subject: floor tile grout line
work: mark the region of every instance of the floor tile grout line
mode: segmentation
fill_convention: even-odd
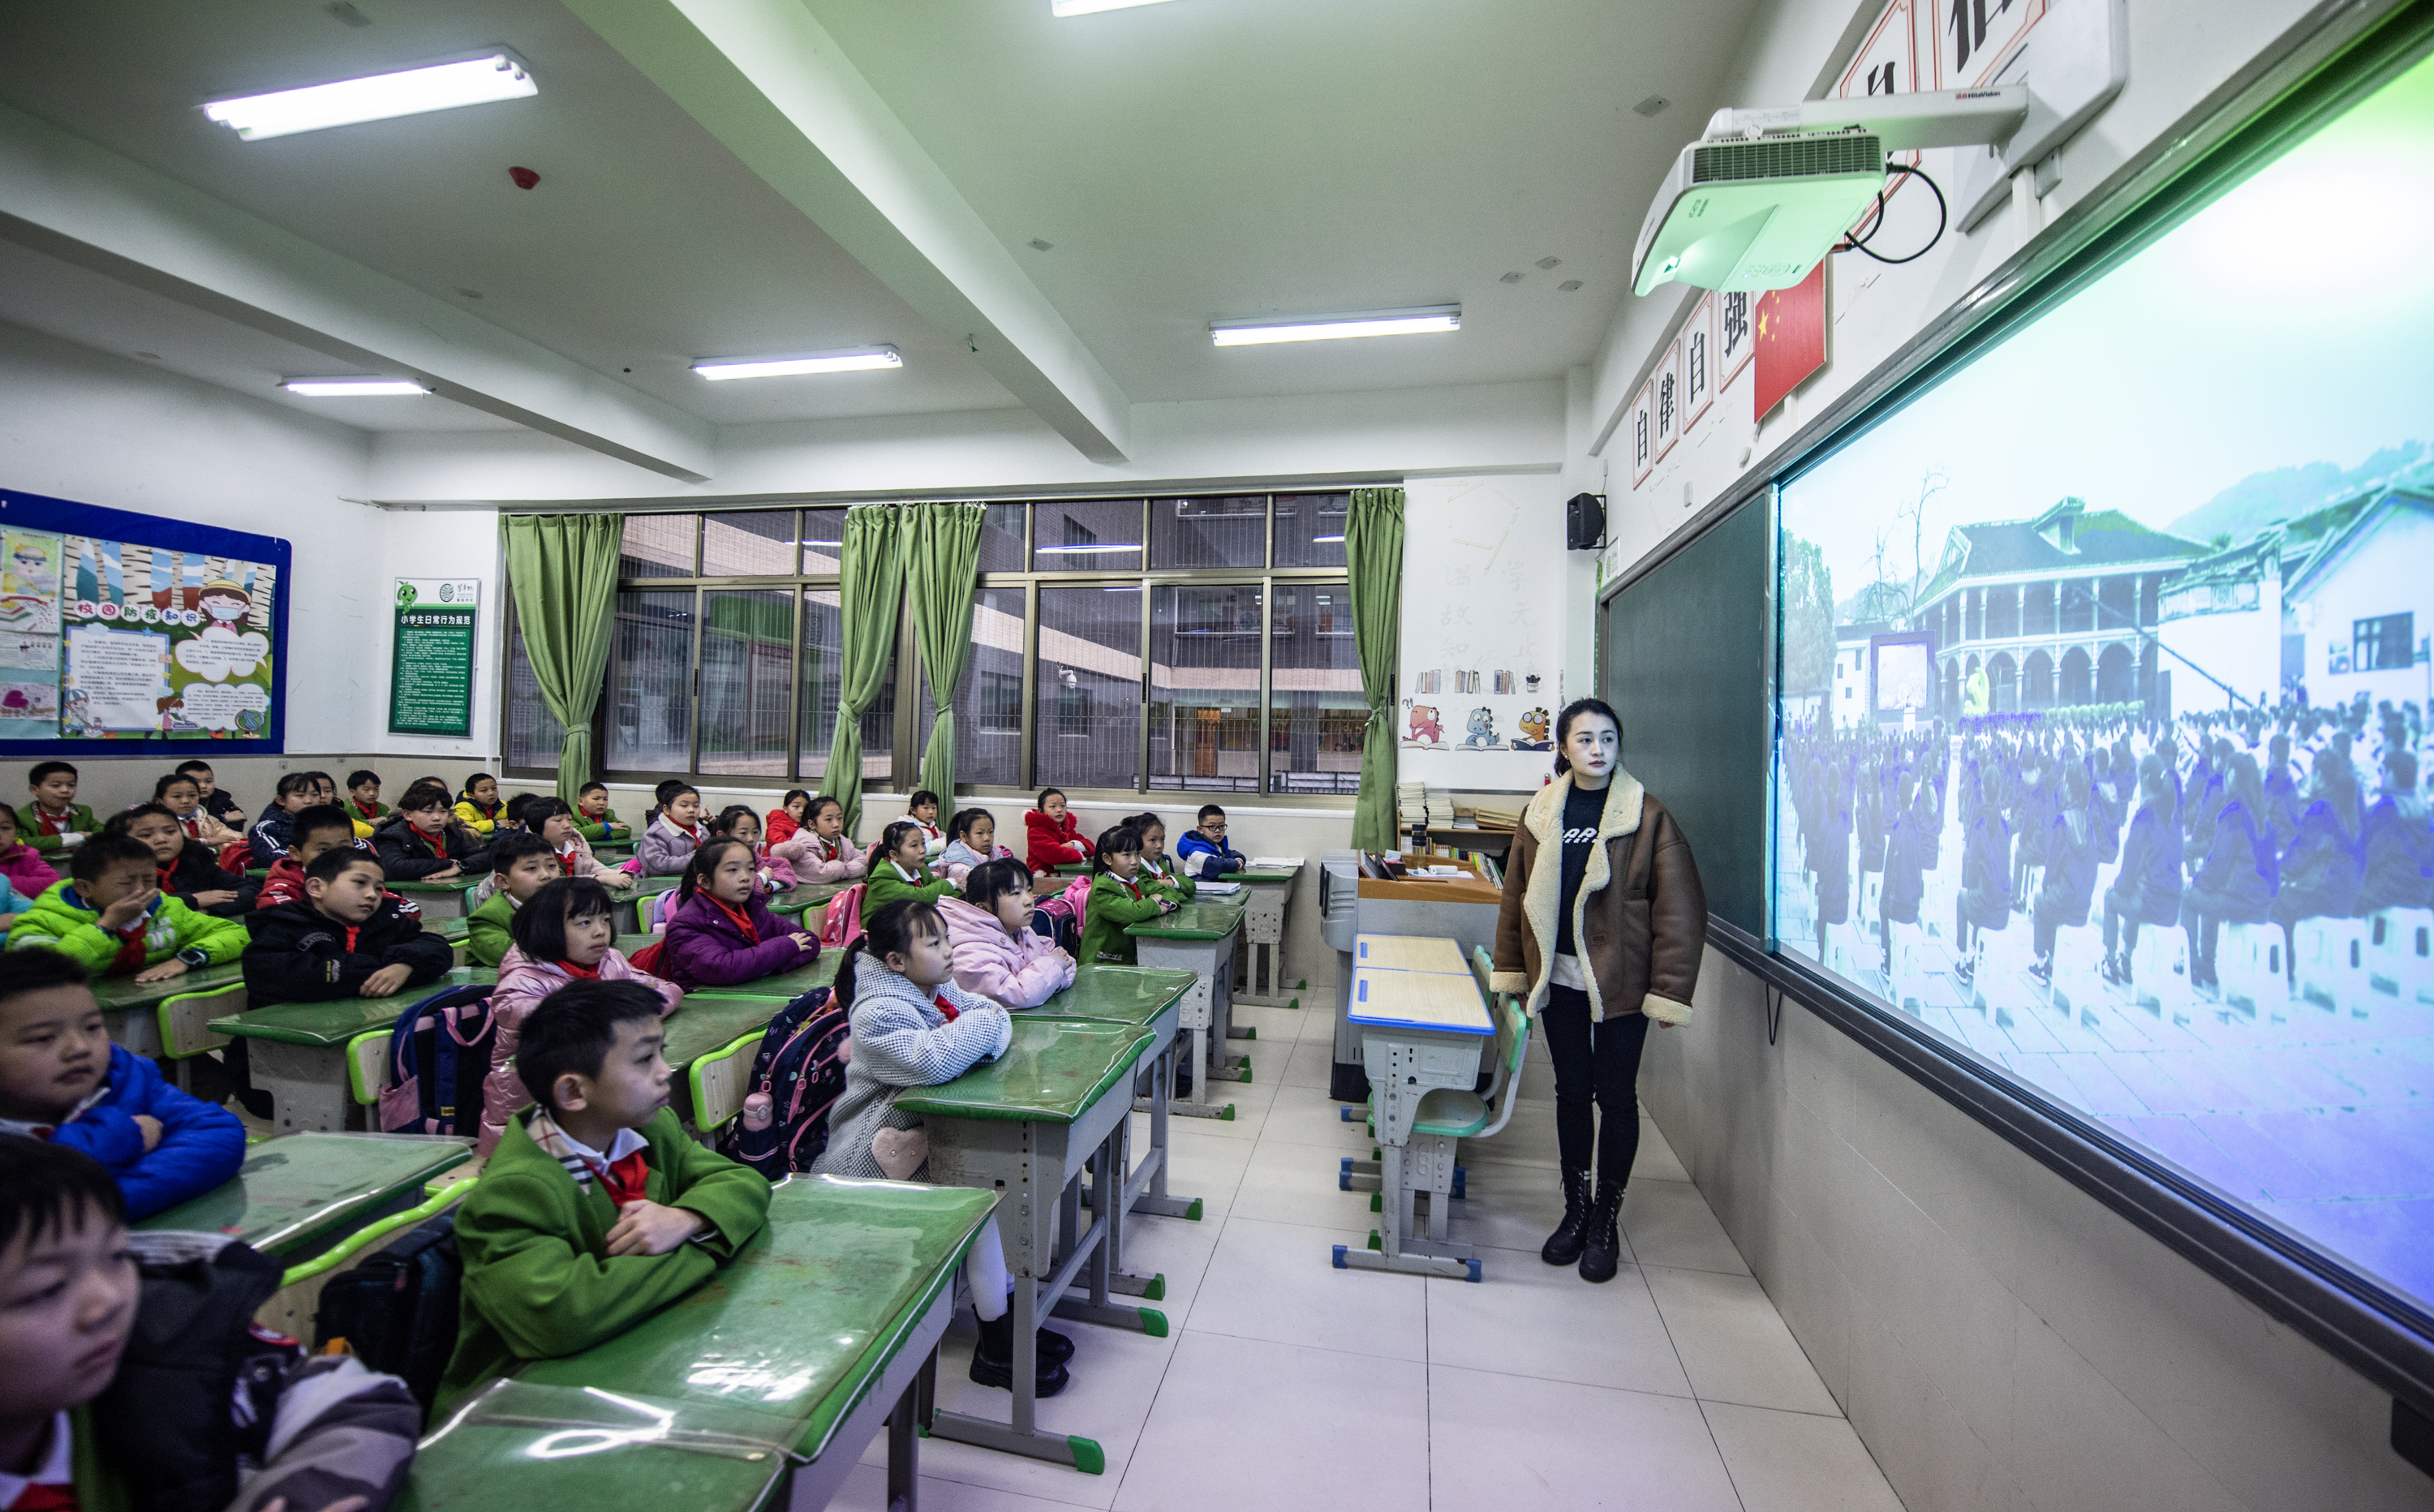
[[[1723,1453],[1712,1421],[1707,1415],[1706,1402],[1697,1403],[1702,1424],[1707,1435],[1719,1465],[1723,1470],[1738,1504],[1748,1512],[1747,1502],[1740,1491],[1729,1460]]]

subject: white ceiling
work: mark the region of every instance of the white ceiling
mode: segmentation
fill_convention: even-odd
[[[1658,175],[1710,105],[1754,0],[1191,0],[1058,21],[1042,0],[803,0],[808,8],[1131,402],[1543,379],[1589,359],[1621,297],[1632,236]],[[0,0],[0,100],[711,424],[1010,407],[1018,401],[951,333],[938,331],[557,0],[229,0],[61,6],[51,0]],[[19,247],[0,254],[0,317],[252,392],[292,372],[351,370],[299,346]],[[383,71],[504,43],[527,59],[539,97],[246,144],[198,113],[203,99]],[[1216,350],[1205,333],[1210,317],[1356,310],[1452,300],[1466,307],[1459,335]],[[902,371],[709,385],[684,370],[690,359],[873,344],[901,348]],[[508,423],[436,399],[367,409],[281,400],[374,429],[488,428]],[[1677,102],[1653,121],[1629,107],[1655,93]],[[511,163],[541,174],[531,193],[508,182]]]

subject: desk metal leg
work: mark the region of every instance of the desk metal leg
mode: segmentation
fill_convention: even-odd
[[[1172,1041],[1152,1065],[1151,1096],[1136,1100],[1135,1112],[1146,1112],[1150,1119],[1149,1149],[1138,1169],[1129,1176],[1123,1192],[1129,1212],[1199,1221],[1203,1215],[1203,1198],[1179,1198],[1169,1194],[1170,1158],[1169,1124],[1176,1053],[1175,1043]],[[1162,1297],[1162,1283],[1157,1291],[1140,1293],[1155,1300]],[[1129,1123],[1123,1132],[1129,1149]]]
[[[886,1505],[889,1512],[917,1512],[918,1448],[917,1421],[922,1413],[921,1380],[908,1384],[887,1421],[888,1449],[886,1481]],[[934,1370],[934,1350],[924,1370],[925,1376]]]
[[[1381,1146],[1379,1178],[1380,1225],[1371,1237],[1379,1249],[1357,1250],[1342,1245],[1331,1247],[1336,1268],[1360,1268],[1441,1276],[1476,1283],[1483,1279],[1480,1260],[1464,1256],[1444,1237],[1450,1212],[1452,1168],[1456,1141],[1442,1135],[1414,1135],[1408,1146]],[[1428,1236],[1416,1234],[1416,1199],[1424,1190],[1429,1198]],[[1344,1181],[1349,1186],[1354,1163],[1346,1162]]]

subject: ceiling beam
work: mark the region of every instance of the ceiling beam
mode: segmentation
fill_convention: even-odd
[[[1107,465],[1126,461],[1130,405],[1112,379],[908,130],[799,0],[568,0],[568,7],[749,167],[944,334],[968,341],[981,365],[1086,456]]]
[[[671,478],[698,484],[713,476],[712,427],[411,286],[359,264],[31,115],[0,105],[0,237],[321,353],[361,370],[414,380],[447,399]]]

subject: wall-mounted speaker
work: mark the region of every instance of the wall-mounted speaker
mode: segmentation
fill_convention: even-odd
[[[1571,550],[1600,550],[1605,545],[1605,503],[1603,496],[1584,492],[1571,497],[1567,505],[1567,549]]]

